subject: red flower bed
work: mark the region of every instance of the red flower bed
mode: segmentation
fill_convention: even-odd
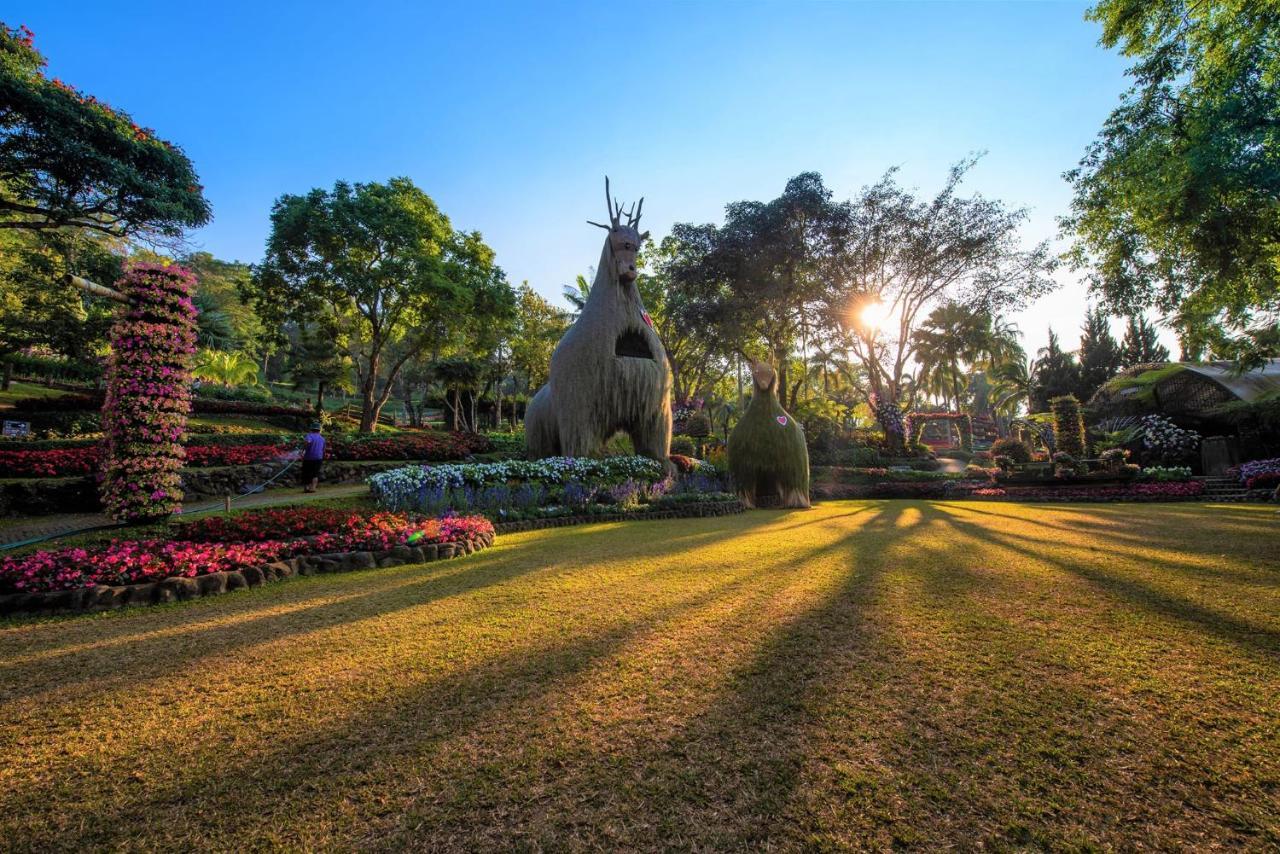
[[[186,448],[186,465],[190,467],[202,467],[244,465],[254,464],[275,459],[287,453],[288,449],[280,445],[255,444],[255,445],[219,446],[190,446]]]
[[[97,471],[101,458],[100,446],[85,447],[35,451],[9,450],[0,451],[0,477],[64,477],[88,475]]]
[[[492,524],[481,516],[453,517],[421,520],[404,514],[298,509],[248,513],[228,519],[209,519],[183,525],[180,540],[118,540],[93,549],[73,548],[39,552],[26,556],[4,558],[0,563],[0,592],[36,592],[149,582],[171,577],[190,577],[259,565],[298,555],[386,549],[405,544],[418,546],[469,539],[493,532]],[[208,541],[213,536],[228,536],[228,541]]]
[[[326,459],[343,460],[403,460],[446,461],[457,460],[475,453],[481,453],[490,450],[490,441],[482,435],[457,432],[447,433],[430,433],[418,435],[399,435],[385,438],[333,439],[326,444]]]
[[[1280,472],[1269,472],[1248,478],[1245,482],[1246,489],[1270,489],[1280,486]]]
[[[481,435],[462,433],[425,433],[425,434],[363,439],[334,438],[327,443],[325,458],[337,461],[413,460],[434,462],[455,461],[490,449],[489,439]],[[80,447],[32,450],[0,450],[0,477],[64,477],[88,475],[97,472],[102,455],[99,445]],[[185,448],[185,467],[201,467],[247,465],[273,461],[299,448],[282,444],[219,444],[214,445],[202,444],[190,445]]]
[[[1203,494],[1205,487],[1202,481],[1183,482],[1155,482],[1108,486],[1087,486],[1075,488],[1063,487],[1007,487],[1005,491],[1010,498],[1031,498],[1035,499],[1054,498],[1074,498],[1082,500],[1093,500],[1122,498],[1150,499],[1194,497]],[[976,490],[973,494],[988,494]]]

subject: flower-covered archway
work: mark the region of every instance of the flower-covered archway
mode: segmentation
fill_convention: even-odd
[[[960,448],[966,451],[971,451],[973,446],[973,437],[972,419],[969,414],[956,412],[911,412],[907,418],[907,435],[912,443],[918,443],[922,441],[924,431],[927,425],[933,423],[944,423],[949,427],[954,426],[959,434]]]

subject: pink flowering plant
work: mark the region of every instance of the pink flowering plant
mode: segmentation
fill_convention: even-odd
[[[107,391],[103,411],[105,446],[104,476],[100,491],[104,508],[115,520],[126,521],[160,518],[179,510],[182,497],[180,473],[184,457],[182,442],[191,405],[191,361],[196,348],[196,311],[191,296],[196,282],[193,274],[181,267],[150,264],[132,264],[115,286],[129,298],[129,307],[111,331],[112,353],[107,368]]]
[[[459,516],[425,519],[403,514],[293,508],[286,510],[252,512],[229,518],[211,518],[181,525],[175,538],[113,541],[105,546],[90,548],[67,548],[0,560],[0,592],[39,592],[152,582],[171,577],[195,577],[215,572],[240,569],[300,555],[383,550],[406,544],[417,546],[476,539],[494,532],[491,522],[480,516]]]

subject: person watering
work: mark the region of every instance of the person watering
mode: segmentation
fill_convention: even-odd
[[[314,422],[304,439],[304,448],[301,477],[304,487],[304,492],[313,493],[317,491],[324,456],[325,440],[321,433],[322,425],[318,422]]]

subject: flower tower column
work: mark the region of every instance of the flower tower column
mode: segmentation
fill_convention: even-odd
[[[102,504],[112,519],[128,522],[161,518],[179,510],[183,496],[180,475],[184,454],[182,442],[191,405],[191,361],[196,348],[196,311],[191,297],[196,282],[192,273],[178,266],[139,264],[131,266],[115,286],[128,302],[124,313],[111,330],[112,351],[107,368],[107,393],[102,415],[105,440],[105,475],[100,488]]]

